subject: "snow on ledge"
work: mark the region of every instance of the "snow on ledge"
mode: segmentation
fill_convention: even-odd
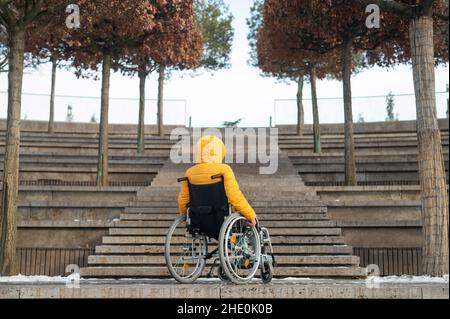
[[[370,277],[367,279],[375,278],[377,283],[396,284],[421,284],[432,283],[449,284],[449,275],[447,274],[442,277],[418,276],[404,275],[400,276]],[[65,283],[75,280],[80,279],[79,274],[74,274],[69,277],[57,276],[27,276],[23,275],[11,276],[0,276],[0,284],[3,283]],[[320,279],[301,277],[287,277],[289,278],[278,279],[274,279],[272,283],[304,283],[308,284],[321,283],[335,283],[346,284],[357,283],[364,283],[366,279]],[[150,283],[155,283],[172,281],[175,283],[175,279],[141,279],[123,278],[118,280],[124,282],[124,281]],[[88,282],[93,281],[106,283],[107,282],[115,282],[118,279],[106,278],[100,279],[81,279],[81,282]],[[199,278],[196,283],[220,283],[221,281],[217,278]],[[255,277],[250,283],[259,283],[260,279]]]
[[[379,282],[394,283],[445,283],[449,284],[449,274],[447,274],[442,277],[419,276],[412,276],[408,275],[398,276],[391,276],[381,277],[379,278]]]
[[[71,279],[67,278],[69,277],[55,276],[54,277],[48,276],[30,276],[20,275],[21,274],[14,276],[0,276],[0,283],[64,283]]]

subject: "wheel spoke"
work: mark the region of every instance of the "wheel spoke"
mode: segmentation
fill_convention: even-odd
[[[259,263],[260,248],[254,228],[248,228],[243,217],[238,217],[230,221],[225,232],[225,239],[224,255],[225,265],[230,273],[238,283],[246,282],[252,278],[258,269]]]
[[[206,243],[206,238],[198,235],[194,236],[185,231],[183,236],[176,235],[175,238],[174,234],[182,234],[182,228],[186,228],[184,222],[179,218],[172,226],[166,240],[166,261],[170,272],[176,280],[187,283],[193,281],[201,275],[205,265],[205,259],[201,257],[206,255],[207,248]]]

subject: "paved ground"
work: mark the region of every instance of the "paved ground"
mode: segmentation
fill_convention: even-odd
[[[172,280],[104,280],[83,280],[74,283],[66,282],[64,278],[52,281],[22,282],[16,281],[12,282],[0,281],[0,298],[136,298],[396,298],[427,299],[432,298],[449,299],[449,281],[411,281],[405,280],[389,281],[343,280],[316,279],[312,280],[307,279],[275,280],[270,284],[264,285],[256,280],[248,285],[240,286],[223,283],[216,279],[206,280],[198,280],[195,284],[187,285],[178,284]]]

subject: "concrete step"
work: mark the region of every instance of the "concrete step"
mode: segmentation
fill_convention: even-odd
[[[272,244],[337,244],[344,244],[345,242],[343,237],[339,236],[290,236],[271,236]],[[125,244],[123,245],[132,244],[163,244],[165,241],[165,236],[105,236],[101,239],[103,244]],[[172,243],[176,244],[181,243],[179,244],[185,243],[185,239],[184,236],[172,237]]]
[[[362,275],[358,257],[352,256],[352,247],[346,245],[340,228],[335,226],[336,222],[329,219],[327,206],[320,202],[314,190],[305,186],[286,154],[280,153],[279,171],[275,175],[269,176],[257,175],[259,164],[232,164],[241,189],[256,211],[261,222],[270,229],[271,239],[279,266],[276,270],[277,276],[353,277]],[[180,186],[176,181],[190,165],[174,165],[167,162],[152,182],[152,186],[139,191],[138,200],[129,203],[114,226],[109,229],[109,235],[102,238],[102,245],[96,246],[96,255],[88,257],[90,266],[82,270],[82,274],[86,277],[169,277],[163,254],[165,238],[169,226],[178,215],[178,209],[176,201]],[[175,246],[185,243],[185,231],[181,229],[171,241]],[[218,246],[214,241],[209,244],[210,251]]]
[[[267,214],[300,213],[327,213],[327,206],[303,206],[291,207],[287,206],[283,207],[265,207],[261,206],[259,207],[254,207],[257,214]],[[127,214],[174,214],[178,214],[178,207],[166,207],[168,208],[160,207],[126,207],[124,212]]]
[[[267,183],[269,184],[267,189],[259,189],[260,185],[256,184],[251,184],[247,185],[239,183],[241,190],[244,190],[250,194],[269,193],[276,192],[280,193],[286,191],[290,195],[307,194],[312,191],[309,187],[302,185],[300,181],[299,184],[293,185],[289,185],[285,186],[272,183]],[[177,196],[181,187],[179,183],[177,183],[170,181],[165,181],[165,185],[158,182],[158,178],[161,178],[162,174],[160,171],[158,175],[154,180],[154,182],[151,187],[148,188],[141,191],[142,195],[155,196]]]
[[[316,236],[322,235],[326,236],[341,235],[341,228],[298,228],[286,227],[284,228],[275,228],[270,231],[271,236],[283,235],[302,236],[312,235]],[[166,235],[168,231],[167,228],[109,228],[109,235],[122,236],[143,236]],[[185,235],[185,230],[180,228],[177,234],[181,235]]]
[[[287,202],[291,201],[306,202],[316,202],[320,200],[320,198],[315,192],[313,188],[311,188],[307,191],[303,191],[302,193],[296,192],[292,194],[288,194],[286,191],[270,193],[265,193],[261,191],[260,193],[251,193],[241,189],[241,190],[246,198],[250,203],[266,201],[283,201]],[[177,192],[172,194],[152,195],[143,194],[138,191],[137,197],[136,199],[141,202],[151,202],[158,201],[169,202],[173,204],[177,202],[178,194],[179,189]]]
[[[315,254],[313,255],[322,254],[345,255],[353,254],[353,250],[351,246],[343,245],[298,245],[294,246],[276,246],[276,253],[281,254]],[[155,243],[148,245],[98,245],[95,250],[96,254],[122,254],[126,255],[133,254],[164,254],[164,245]],[[218,245],[208,245],[211,250]]]
[[[323,201],[364,201],[368,202],[379,201],[412,200],[416,201],[420,199],[420,185],[401,185],[397,186],[391,185],[393,186],[322,186],[314,187]]]
[[[257,200],[253,200],[249,199],[253,207],[257,208],[272,207],[309,207],[316,207],[327,208],[319,201],[305,201],[294,198],[290,200],[277,200],[269,201]],[[136,200],[129,203],[127,207],[133,208],[137,207],[152,208],[158,207],[169,208],[177,208],[178,206],[176,201],[169,200],[147,201],[140,200]]]
[[[332,227],[336,227],[336,221],[328,220],[303,221],[291,220],[286,221],[270,220],[266,220],[262,222],[262,226],[270,228],[281,228],[285,227],[296,228],[311,228]],[[135,228],[146,228],[159,227],[163,228],[167,230],[171,226],[173,221],[120,221],[114,222],[114,227]]]
[[[278,265],[282,266],[283,265],[359,265],[359,257],[342,255],[341,256],[327,255],[296,256],[283,255],[276,255],[275,257]],[[165,257],[162,255],[155,256],[141,255],[130,255],[126,256],[122,255],[93,255],[88,257],[88,262],[90,266],[97,265],[156,265],[166,266]]]
[[[292,276],[301,277],[362,277],[366,275],[365,270],[358,267],[275,267],[275,277],[288,277]],[[96,278],[105,277],[170,277],[167,267],[108,267],[88,267],[79,269],[81,277],[98,277]],[[205,271],[205,275],[209,269],[208,268]]]
[[[314,190],[309,187],[303,186],[302,190],[296,190],[292,188],[279,188],[260,189],[259,191],[256,189],[247,189],[240,187],[245,196],[249,198],[254,198],[263,201],[270,201],[274,200],[283,201],[295,200],[300,201],[304,201],[310,197],[314,197],[315,193]],[[141,189],[138,194],[138,201],[146,202],[151,201],[164,201],[176,199],[180,191],[180,185],[175,185],[172,187],[164,187],[158,186],[159,190],[154,192],[153,187],[158,187],[152,182],[152,186],[145,189]]]
[[[258,213],[258,217],[261,221],[272,220],[321,220],[330,220],[327,213],[270,213]],[[163,214],[149,213],[142,214],[138,213],[124,213],[120,215],[120,219],[129,221],[154,220],[168,220],[173,221],[178,214],[176,213],[167,213]]]

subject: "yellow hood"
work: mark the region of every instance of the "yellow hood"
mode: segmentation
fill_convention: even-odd
[[[200,139],[197,143],[196,148],[196,163],[222,163],[225,157],[226,151],[225,145],[219,138],[215,136],[209,135],[210,136],[205,136]]]

